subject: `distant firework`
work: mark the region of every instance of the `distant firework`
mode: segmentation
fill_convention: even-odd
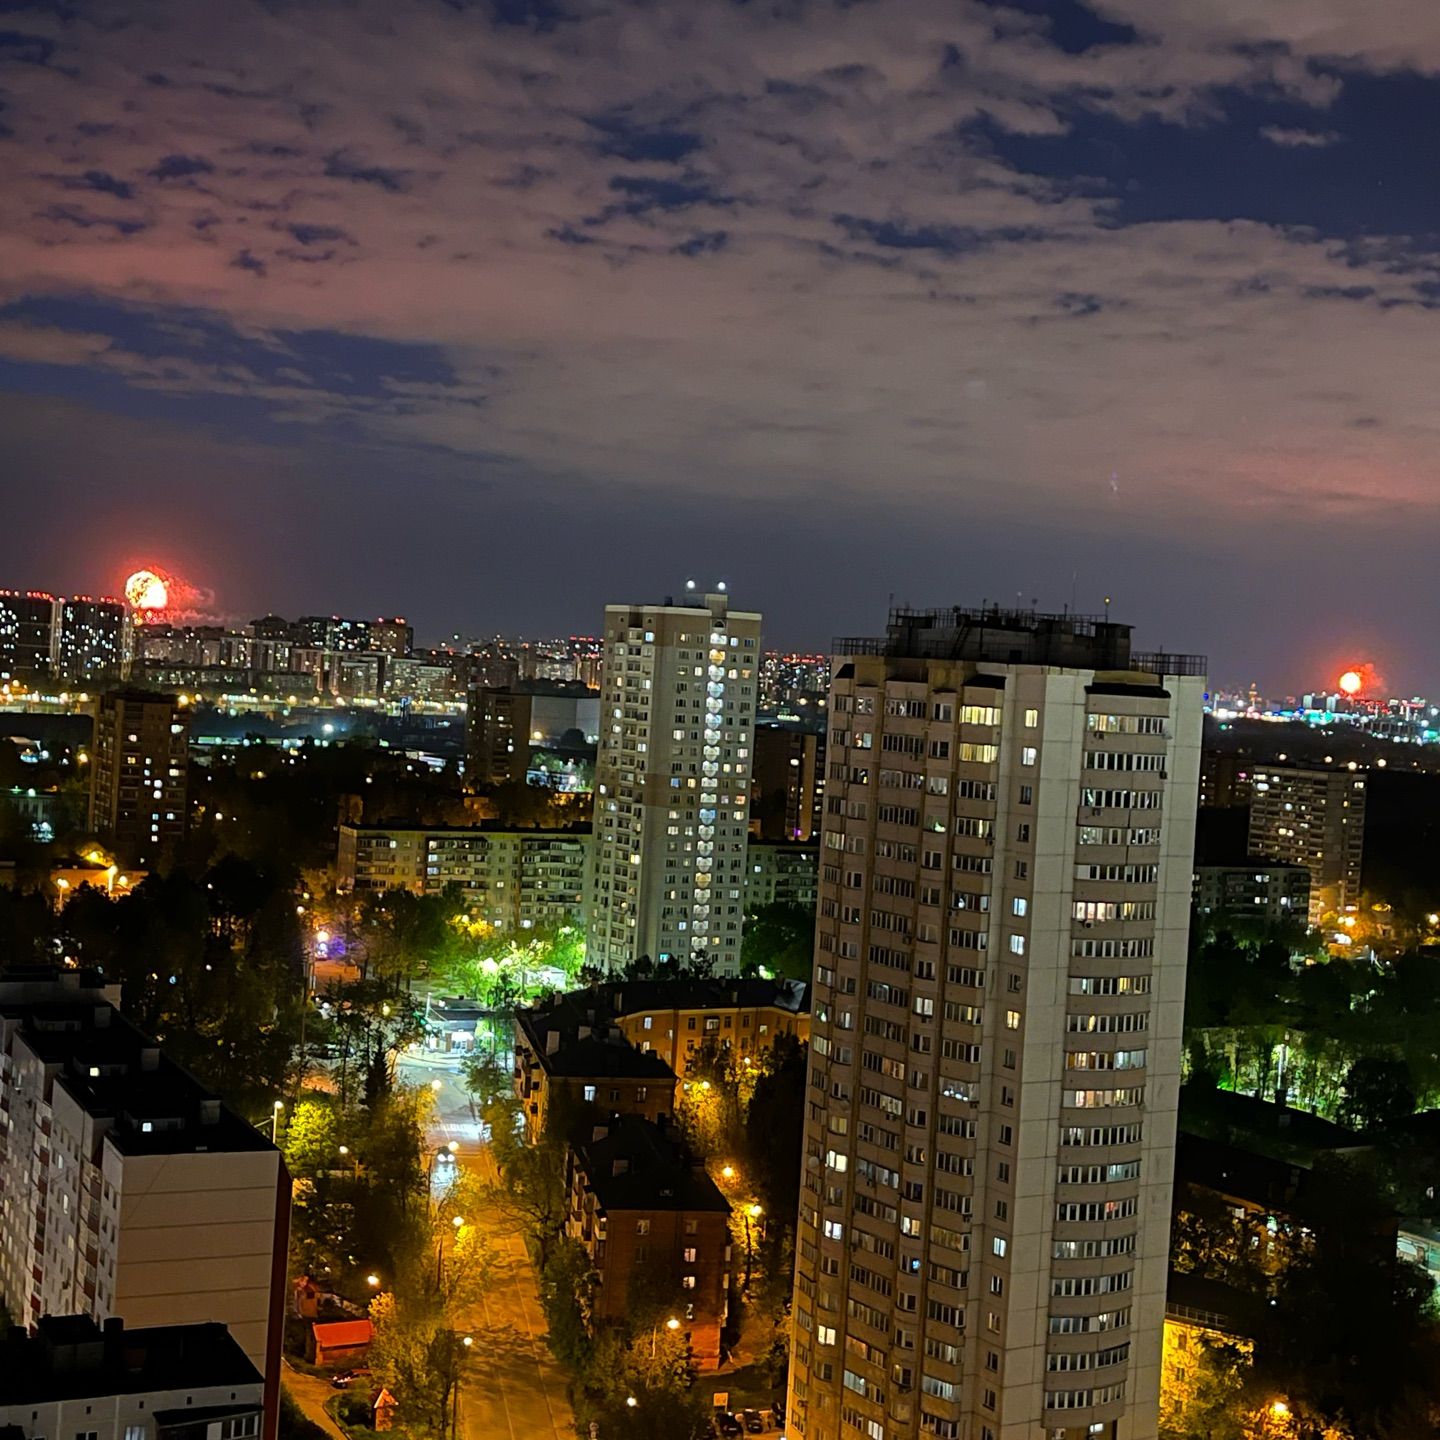
[[[139,612],[157,612],[166,609],[170,600],[170,583],[161,575],[152,570],[142,569],[130,575],[125,583],[124,592],[132,608]]]
[[[1336,682],[1337,689],[1345,696],[1353,698],[1363,695],[1372,697],[1384,691],[1385,682],[1376,666],[1369,662],[1349,666],[1339,676]]]

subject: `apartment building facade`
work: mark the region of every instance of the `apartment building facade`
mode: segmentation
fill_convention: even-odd
[[[1307,868],[1257,859],[1247,864],[1225,865],[1196,865],[1194,879],[1194,903],[1201,916],[1228,921],[1247,921],[1253,923],[1308,922],[1311,878]]]
[[[504,931],[584,925],[591,866],[591,834],[589,825],[576,825],[563,830],[507,829],[495,826],[413,828],[404,826],[341,824],[337,852],[337,884],[342,891],[360,893],[402,889],[418,895],[438,895],[455,884],[482,919]]]
[[[884,638],[836,642],[812,1021],[810,1097],[799,1217],[787,1434],[806,1440],[1036,1440],[1155,1440],[1204,678],[1201,658],[1133,654],[1128,626],[1067,615],[950,609],[893,612]]]
[[[703,980],[627,980],[598,987],[591,993],[601,997],[619,1030],[635,1048],[660,1057],[682,1081],[695,1054],[708,1048],[731,1049],[743,1064],[758,1061],[785,1034],[804,1044],[809,1036],[809,987],[802,982],[786,979],[716,977]]]
[[[595,886],[587,945],[591,962],[612,973],[647,955],[652,961],[704,959],[719,974],[739,971],[761,619],[759,613],[732,611],[723,588],[706,595],[690,589],[683,604],[607,606],[595,798]]]
[[[118,1316],[131,1326],[216,1322],[223,1323],[266,1382],[266,1412],[272,1428],[277,1411],[290,1186],[280,1154],[269,1140],[203,1090],[115,1010],[116,989],[83,971],[10,970],[0,982],[0,1296],[16,1321],[33,1326],[45,1315]]]
[[[633,1283],[671,1282],[676,1296],[674,1312],[656,1319],[657,1330],[672,1329],[684,1337],[698,1370],[714,1370],[721,1360],[721,1334],[727,1315],[731,1250],[729,1228],[730,1207],[698,1159],[687,1152],[670,1124],[620,1114],[598,1122],[587,1138],[575,1141],[569,1152],[566,1234],[585,1248],[597,1277],[594,1314],[614,1324],[625,1320],[634,1302]]]
[[[70,1436],[117,1440],[258,1440],[264,1428],[264,1383],[261,1375],[223,1325],[213,1323],[128,1328],[118,1316],[99,1324],[87,1315],[41,1317],[32,1334],[18,1327],[0,1343],[0,1431],[19,1440],[62,1440]]]
[[[661,1056],[632,1045],[601,998],[582,992],[574,992],[515,1012],[513,1077],[527,1128],[532,1141],[546,1132],[557,1106],[567,1127],[573,1117],[588,1114],[633,1114],[656,1122],[674,1115],[677,1077]]]
[[[96,703],[94,740],[90,768],[90,826],[129,866],[152,866],[165,850],[183,840],[188,827],[188,715],[171,695],[132,689],[103,694]]]
[[[1294,765],[1257,765],[1252,769],[1249,826],[1249,850],[1252,855],[1305,868],[1310,874],[1309,923],[1317,926],[1325,914],[1341,912],[1360,899],[1368,777],[1352,768],[1309,767]]]

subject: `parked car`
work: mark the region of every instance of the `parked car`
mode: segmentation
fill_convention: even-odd
[[[344,1389],[349,1387],[357,1380],[368,1376],[371,1372],[366,1368],[361,1367],[337,1372],[331,1378],[331,1386],[338,1389]]]
[[[716,1426],[723,1437],[728,1437],[732,1440],[743,1435],[743,1428],[740,1422],[734,1415],[727,1412],[720,1412],[715,1418]]]
[[[742,1417],[745,1429],[748,1433],[755,1434],[763,1433],[765,1426],[764,1418],[758,1409],[747,1408],[742,1411]]]
[[[783,1397],[773,1401],[771,1407],[774,1423],[777,1428],[783,1428],[785,1421],[785,1401]]]

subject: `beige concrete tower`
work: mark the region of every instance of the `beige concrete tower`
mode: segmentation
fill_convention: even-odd
[[[761,618],[758,613],[730,611],[724,589],[703,596],[692,589],[683,604],[607,606],[594,815],[594,886],[590,909],[588,958],[606,970],[620,969],[643,955],[654,961],[707,959],[718,973],[736,973],[739,966]]]
[[[1201,657],[1132,654],[1129,627],[1081,617],[947,609],[893,612],[885,639],[837,641],[821,866],[809,1114],[798,1230],[788,1434],[801,1440],[1037,1440],[1155,1440],[1204,676]]]

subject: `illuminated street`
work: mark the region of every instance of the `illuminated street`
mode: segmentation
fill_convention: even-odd
[[[473,1440],[574,1440],[574,1422],[565,1387],[565,1375],[545,1344],[546,1329],[535,1278],[520,1235],[500,1213],[490,1209],[476,1218],[494,1247],[494,1272],[479,1313],[470,1318],[476,1343],[460,1399],[460,1428]],[[470,1111],[469,1100],[456,1066],[446,1062],[408,1059],[400,1061],[399,1078],[408,1083],[439,1087],[428,1139],[432,1152],[457,1143],[459,1163],[493,1181],[495,1169]]]

